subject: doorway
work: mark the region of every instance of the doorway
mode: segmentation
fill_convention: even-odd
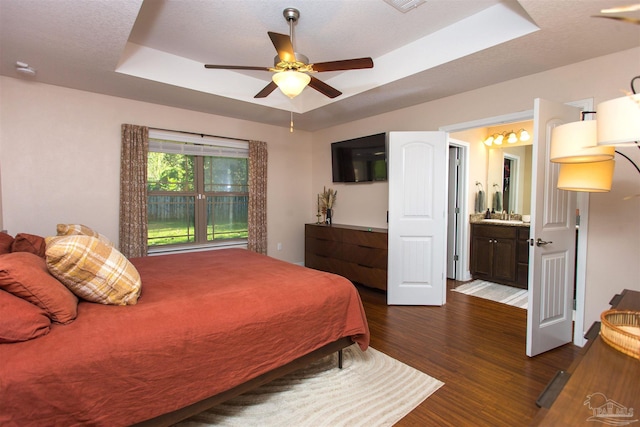
[[[467,200],[468,194],[469,166],[468,168],[469,142],[449,138],[448,200],[447,229],[447,278],[459,281],[469,281],[471,277],[468,266],[468,241],[469,225],[467,220],[469,213]]]
[[[577,193],[577,206],[580,213],[580,232],[578,233],[576,255],[576,268],[575,279],[576,283],[575,297],[574,345],[585,346],[586,340],[583,336],[584,332],[584,308],[587,242],[588,218],[588,204],[589,198],[588,193]],[[481,128],[531,120],[533,119],[533,110],[519,112],[445,126],[438,129],[451,133],[465,131],[472,129]],[[464,235],[463,247],[459,249],[457,263],[466,271],[467,277],[459,280],[470,280],[469,267],[469,252],[462,249],[469,248],[469,209],[458,222],[458,236]],[[469,207],[469,197],[470,186],[469,179],[458,181],[456,192],[462,188],[467,196],[460,212]],[[580,108],[585,111],[593,110],[593,98],[566,103]],[[461,141],[450,139],[450,145],[461,143],[466,144],[467,150],[462,152],[463,160],[465,155],[470,155],[469,144]],[[466,174],[470,173],[467,165]]]
[[[520,196],[516,190],[516,186],[519,180],[520,166],[520,159],[516,156],[505,153],[504,155],[503,168],[502,191],[502,203],[503,209],[508,213],[516,212],[516,207],[519,206],[518,199]],[[523,211],[521,214],[528,214]]]

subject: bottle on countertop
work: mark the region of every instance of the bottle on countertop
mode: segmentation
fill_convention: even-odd
[[[485,215],[485,219],[489,219],[491,218],[491,214],[489,209],[488,208]]]

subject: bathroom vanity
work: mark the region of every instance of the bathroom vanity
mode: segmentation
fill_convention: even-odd
[[[527,289],[528,285],[529,233],[530,229],[529,224],[521,221],[514,221],[490,219],[471,222],[470,272],[474,279],[479,279]]]

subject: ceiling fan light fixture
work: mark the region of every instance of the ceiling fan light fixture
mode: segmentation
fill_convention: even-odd
[[[293,98],[300,94],[309,83],[311,79],[310,75],[293,70],[284,71],[273,74],[272,79],[273,81],[286,96]]]

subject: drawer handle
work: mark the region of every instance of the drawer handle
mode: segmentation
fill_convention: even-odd
[[[368,265],[358,264],[357,265],[359,266],[372,269],[373,268],[375,267],[373,267]]]

